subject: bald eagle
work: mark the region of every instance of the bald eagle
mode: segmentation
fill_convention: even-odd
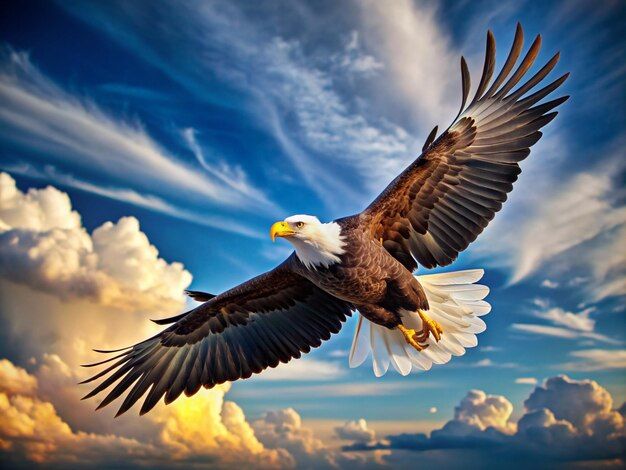
[[[520,173],[519,163],[529,155],[530,149],[542,136],[540,129],[556,117],[555,108],[567,100],[568,96],[537,104],[566,81],[567,74],[537,89],[558,62],[559,53],[514,91],[539,54],[541,39],[538,35],[517,68],[513,71],[523,47],[523,30],[518,23],[511,50],[495,80],[491,81],[495,65],[495,42],[492,32],[488,31],[483,72],[476,91],[469,104],[470,78],[466,61],[461,57],[462,99],[460,110],[450,126],[437,137],[437,126],[428,137],[419,156],[363,212],[325,223],[310,215],[296,215],[271,225],[270,238],[282,238],[291,243],[296,250],[276,268],[218,295],[194,291],[188,293],[202,304],[183,314],[155,321],[163,325],[172,324],[157,335],[127,348],[102,353],[120,353],[88,367],[114,362],[83,383],[103,379],[85,398],[89,398],[113,386],[97,408],[104,407],[127,391],[117,415],[124,413],[148,392],[139,412],[145,414],[163,398],[169,404],[184,392],[187,396],[225,382],[244,379],[309,352],[342,328],[342,323],[356,310],[359,314],[349,359],[350,367],[360,366],[371,352],[375,376],[386,374],[390,364],[403,376],[413,368],[427,370],[434,364],[441,364],[477,345],[476,335],[487,328],[480,317],[490,312],[490,305],[483,300],[489,288],[475,284],[482,276],[482,270],[414,276],[418,264],[425,268],[449,265],[485,228],[506,199]]]

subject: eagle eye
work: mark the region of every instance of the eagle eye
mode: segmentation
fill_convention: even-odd
[[[297,222],[296,225],[297,228],[302,228],[304,226],[304,222]]]

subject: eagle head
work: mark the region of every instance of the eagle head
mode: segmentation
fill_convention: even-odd
[[[271,225],[270,236],[273,242],[278,237],[284,238],[292,244],[300,261],[308,268],[315,269],[319,266],[327,267],[340,261],[340,255],[346,252],[344,248],[345,244],[340,225],[335,222],[323,223],[316,217],[308,215],[294,215]]]

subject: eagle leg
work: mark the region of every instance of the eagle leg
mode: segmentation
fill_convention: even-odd
[[[421,351],[427,348],[429,344],[420,344],[416,330],[407,328],[401,324],[397,326],[397,327],[403,335],[407,343],[417,350],[417,351]]]
[[[419,333],[417,339],[420,343],[424,343],[428,338],[431,332],[436,342],[440,341],[443,330],[440,324],[436,321],[430,318],[424,311],[418,310],[418,314],[422,321],[423,328]]]

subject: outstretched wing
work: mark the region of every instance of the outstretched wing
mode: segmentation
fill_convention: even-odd
[[[566,74],[544,87],[527,96],[553,69],[559,58],[558,53],[531,78],[514,91],[511,91],[530,69],[540,50],[541,36],[537,37],[515,72],[509,77],[522,50],[524,32],[518,23],[512,48],[502,69],[490,86],[495,64],[495,43],[492,33],[488,32],[484,70],[474,98],[466,108],[470,85],[470,78],[465,59],[461,59],[463,99],[459,113],[450,127],[435,141],[435,129],[427,140],[421,156],[405,169],[361,215],[362,221],[376,240],[382,240],[384,247],[410,270],[416,269],[418,263],[428,268],[448,265],[480,234],[501,207],[521,171],[518,163],[529,155],[530,149],[543,135],[539,130],[557,116],[553,109],[567,100],[567,96],[541,104],[535,105],[560,86],[568,78]]]
[[[116,356],[89,366],[95,366],[119,359],[114,364],[82,383],[86,383],[102,378],[102,382],[83,398],[92,397],[118,382],[97,408],[105,406],[128,390],[117,415],[128,410],[150,389],[140,411],[141,415],[153,408],[164,395],[166,404],[172,402],[184,391],[187,396],[195,394],[202,386],[210,388],[217,384],[249,377],[266,369],[299,357],[339,331],[347,316],[351,314],[352,306],[326,293],[290,269],[291,257],[276,268],[215,297],[184,315],[171,326],[157,335],[133,346]]]

